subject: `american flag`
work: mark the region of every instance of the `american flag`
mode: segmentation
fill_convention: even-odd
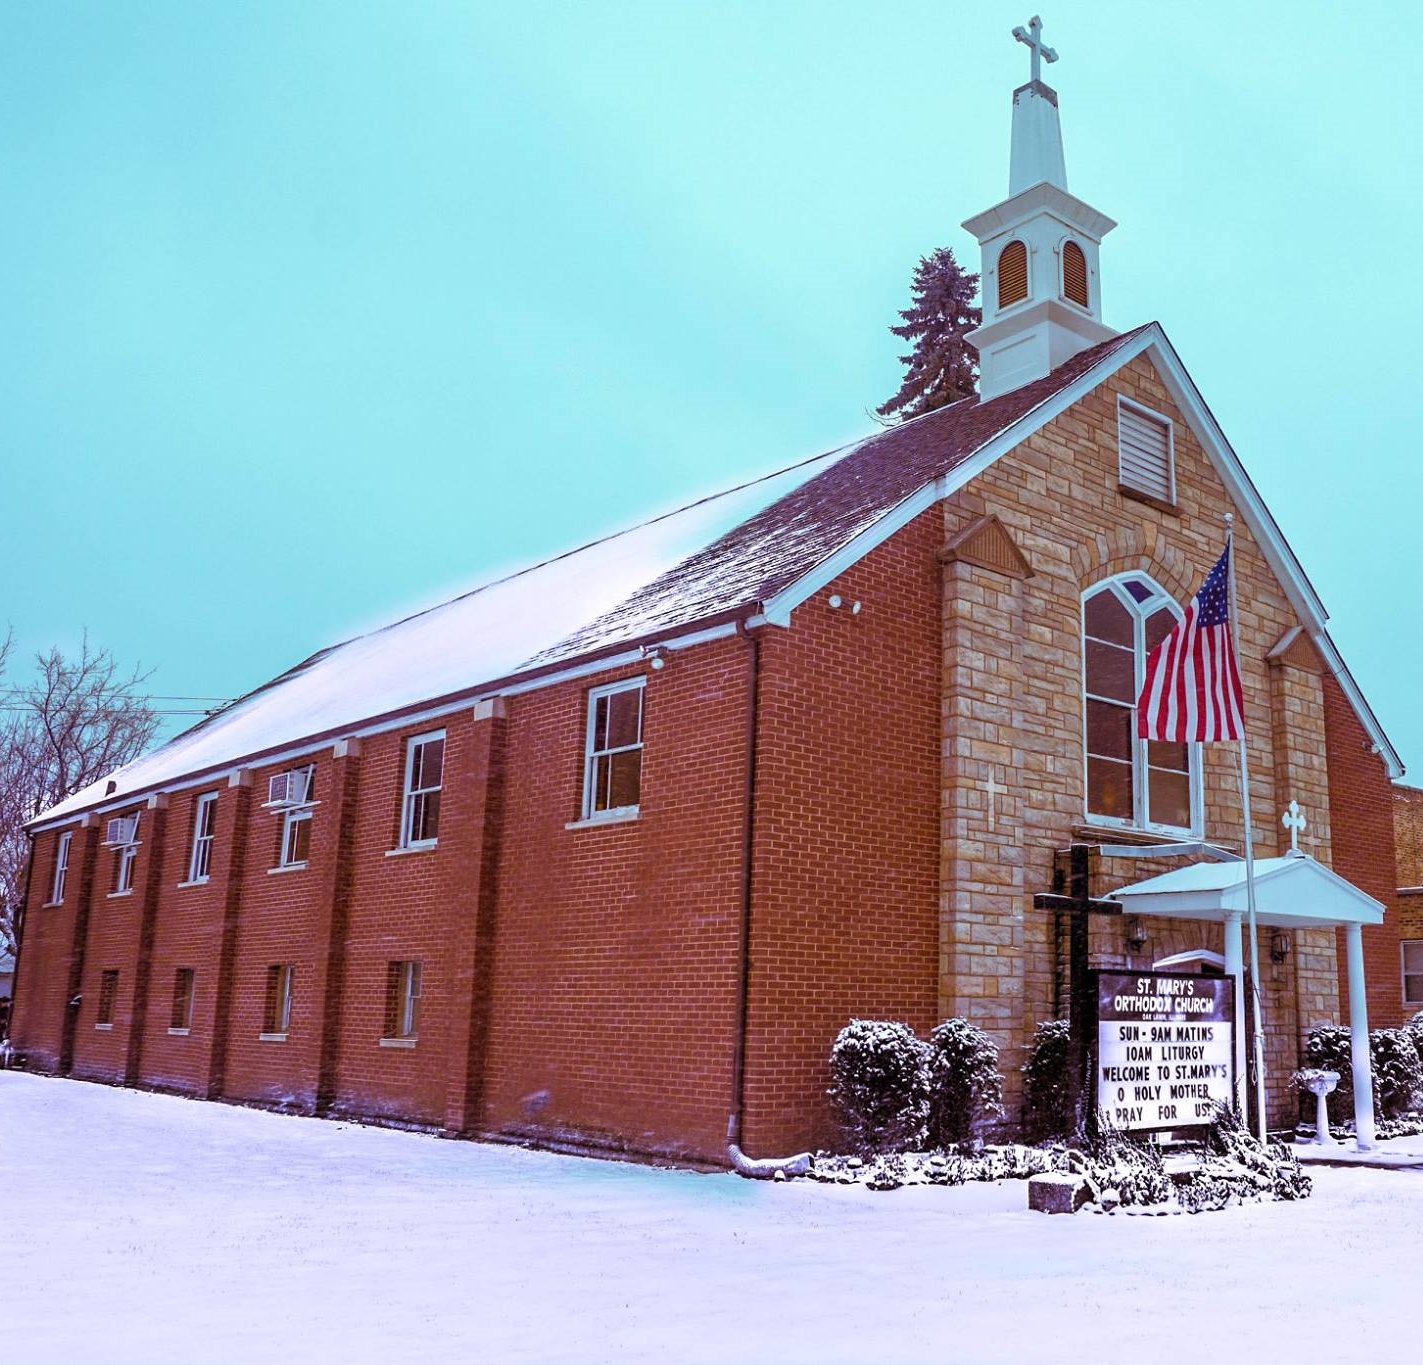
[[[1144,684],[1137,701],[1137,734],[1142,738],[1177,742],[1238,740],[1244,737],[1243,692],[1231,638],[1229,607],[1230,549],[1228,545],[1176,627],[1153,649],[1147,659]]]

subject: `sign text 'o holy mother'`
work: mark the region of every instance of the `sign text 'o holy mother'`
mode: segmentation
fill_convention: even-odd
[[[1097,1099],[1102,1125],[1125,1131],[1183,1128],[1209,1123],[1216,1103],[1232,1104],[1234,978],[1146,972],[1096,972],[1098,1012]]]

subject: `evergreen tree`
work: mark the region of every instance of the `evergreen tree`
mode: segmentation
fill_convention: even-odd
[[[977,352],[963,341],[964,335],[981,324],[981,308],[975,303],[979,275],[965,271],[957,262],[951,248],[939,248],[920,260],[914,272],[911,308],[899,312],[904,324],[889,328],[894,335],[913,343],[912,353],[899,357],[908,370],[898,392],[877,410],[877,415],[897,422],[927,413],[977,392]]]

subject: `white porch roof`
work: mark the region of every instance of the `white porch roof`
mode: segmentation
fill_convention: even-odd
[[[1259,924],[1272,927],[1299,928],[1383,923],[1385,906],[1304,853],[1255,860],[1256,919]],[[1248,912],[1244,861],[1227,863],[1201,862],[1109,892],[1109,897],[1121,901],[1127,913],[1221,922],[1227,915]]]

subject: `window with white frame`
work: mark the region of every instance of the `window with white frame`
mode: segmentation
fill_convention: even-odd
[[[1086,814],[1092,822],[1178,833],[1199,831],[1201,823],[1198,745],[1144,740],[1137,735],[1135,702],[1143,684],[1147,654],[1174,628],[1181,615],[1175,601],[1145,574],[1130,573],[1102,582],[1083,596],[1084,711]]]
[[[294,980],[294,967],[290,964],[274,964],[268,967],[262,1033],[262,1037],[277,1038],[285,1037],[290,1026]]]
[[[639,678],[590,690],[586,739],[583,817],[589,819],[637,811],[639,807],[643,730],[644,679]]]
[[[1173,425],[1169,418],[1120,397],[1118,401],[1119,479],[1121,488],[1146,495],[1156,501],[1175,505]]]
[[[388,967],[384,1037],[388,1039],[415,1039],[418,1035],[418,1020],[421,991],[422,964],[418,961],[390,961]]]
[[[191,1028],[195,974],[192,968],[177,968],[175,974],[169,1032],[179,1034],[187,1034]]]
[[[1401,945],[1403,997],[1405,1003],[1411,1005],[1423,1005],[1423,940],[1404,941]]]
[[[412,737],[407,744],[400,846],[406,848],[428,847],[436,843],[438,835],[445,735],[442,731]]]
[[[132,889],[135,864],[139,845],[137,836],[140,818],[139,812],[123,818],[128,822],[125,827],[127,841],[115,848],[115,863],[112,895],[128,894]]]
[[[58,837],[49,905],[59,905],[63,902],[72,838],[72,831],[63,831]]]
[[[209,881],[213,841],[215,833],[218,793],[210,792],[199,796],[195,807],[192,844],[187,879],[190,883]]]

